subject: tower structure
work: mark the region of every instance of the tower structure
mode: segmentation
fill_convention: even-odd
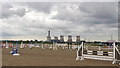
[[[60,37],[60,42],[64,42],[64,36],[62,34]]]
[[[68,37],[68,42],[72,42],[72,36],[70,34]]]
[[[54,37],[54,40],[58,41],[58,37]]]
[[[76,36],[76,42],[80,42],[80,36]]]
[[[49,30],[48,32],[47,41],[51,41],[50,32]]]

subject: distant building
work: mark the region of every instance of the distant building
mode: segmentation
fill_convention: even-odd
[[[59,37],[54,37],[54,39],[51,39],[51,42],[59,42],[61,41],[57,38]]]
[[[64,42],[64,36],[61,35],[60,38],[60,42]]]
[[[54,37],[54,40],[58,40],[58,37]]]
[[[80,42],[80,36],[76,36],[76,42]]]
[[[51,42],[49,41],[51,41],[50,32],[49,30],[48,32],[47,41]]]
[[[72,36],[70,34],[68,37],[68,42],[72,42]]]

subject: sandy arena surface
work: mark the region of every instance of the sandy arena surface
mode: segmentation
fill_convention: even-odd
[[[53,50],[48,49],[34,48],[31,49],[27,48],[23,49],[19,49],[19,51],[21,55],[22,56],[12,56],[10,53],[11,49],[10,48],[8,49],[2,49],[2,58],[3,66],[119,66],[116,64],[110,64],[112,63],[111,61],[107,61],[95,60],[86,59],[83,61],[78,61],[74,60],[76,59],[76,50],[67,50],[69,49],[61,50],[63,49]]]

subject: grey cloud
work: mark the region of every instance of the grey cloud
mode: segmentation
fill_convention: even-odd
[[[117,12],[118,6],[117,7],[118,3],[116,2],[112,3],[106,2],[104,3],[84,3],[87,5],[82,4],[85,6],[83,8],[81,5],[80,9],[85,9],[87,11],[86,14],[88,11],[88,17],[93,17],[94,19],[94,21],[88,20],[89,22],[90,23],[95,25],[100,24],[107,24],[108,26],[113,25],[113,22],[115,24],[119,22],[117,22],[118,18],[118,10]]]
[[[10,15],[3,15],[7,17],[7,19],[2,19],[5,20],[6,20],[4,27],[4,31],[6,32],[3,32],[4,36],[8,36],[15,35],[12,37],[21,36],[26,36],[26,38],[29,36],[37,38],[43,36],[45,39],[46,37],[48,29],[49,30],[51,30],[53,36],[65,35],[69,35],[69,34],[74,36],[76,35],[80,35],[84,37],[85,37],[86,34],[86,37],[92,38],[94,36],[98,36],[95,38],[99,38],[101,39],[103,37],[107,37],[108,34],[112,33],[114,34],[115,32],[114,28],[117,28],[117,19],[116,14],[117,16],[116,7],[116,3],[112,3],[112,6],[111,3],[80,3],[43,3],[37,3],[35,2],[29,3],[23,2],[25,3],[12,3],[23,7],[27,7],[27,9],[31,11],[27,12],[26,13],[23,17],[10,16],[13,15],[17,13],[20,16],[20,15],[22,16],[22,12],[24,15],[24,10],[26,10],[25,8],[23,9],[18,9],[19,11],[10,14]],[[42,13],[46,16],[49,15],[47,16],[51,15],[51,11],[57,11],[58,13],[59,14],[52,16],[54,17],[49,18],[50,20],[47,19],[47,21],[43,19],[42,20],[39,18],[40,13]],[[7,24],[9,24],[8,26],[14,25],[17,27],[11,28],[7,27],[6,23]],[[12,7],[6,6],[8,9]],[[52,8],[56,6],[58,7],[56,8]],[[75,9],[75,6],[79,7]],[[5,12],[7,14],[8,13],[10,12]],[[9,32],[9,31],[11,31],[10,35]],[[114,30],[113,31],[113,32],[110,31]],[[102,34],[105,33],[105,35]],[[35,13],[30,13],[33,12]],[[29,14],[31,15],[26,15]],[[57,21],[52,21],[55,20]],[[12,21],[11,19],[12,17]],[[34,17],[36,18],[33,18]],[[15,31],[12,31],[13,30]],[[116,35],[117,33],[115,35]]]
[[[26,12],[24,8],[18,8],[15,10],[10,10],[10,8],[14,8],[12,7],[14,6],[9,3],[3,3],[2,6],[2,14],[1,12],[2,17],[0,17],[1,18],[7,18],[13,15],[17,15],[22,17],[23,16],[24,16]]]
[[[53,18],[55,19],[66,20],[74,22],[74,24],[82,24],[90,26],[91,25],[103,24],[107,24],[108,25],[113,23],[117,23],[117,12],[118,14],[117,9],[118,9],[117,7],[117,3],[108,3],[110,2],[105,3],[101,3],[95,2],[96,3],[92,2],[94,3],[72,3],[72,5],[77,4],[78,7],[79,5],[79,9],[76,11],[77,10],[72,10],[77,12],[75,12],[69,11],[66,9],[61,9],[57,12],[59,13]],[[71,10],[71,7],[70,8]]]
[[[50,13],[50,9],[53,5],[55,3],[43,2],[21,2],[23,3],[18,2],[16,3],[12,3],[15,4],[25,6],[31,9],[32,10],[34,10],[40,12]]]

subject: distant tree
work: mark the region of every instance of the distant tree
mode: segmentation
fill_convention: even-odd
[[[26,43],[29,44],[29,40],[27,40]]]
[[[34,42],[37,43],[38,43],[38,40],[36,38]]]
[[[21,40],[19,41],[20,45],[23,41]]]
[[[33,40],[32,40],[29,42],[33,44]]]

